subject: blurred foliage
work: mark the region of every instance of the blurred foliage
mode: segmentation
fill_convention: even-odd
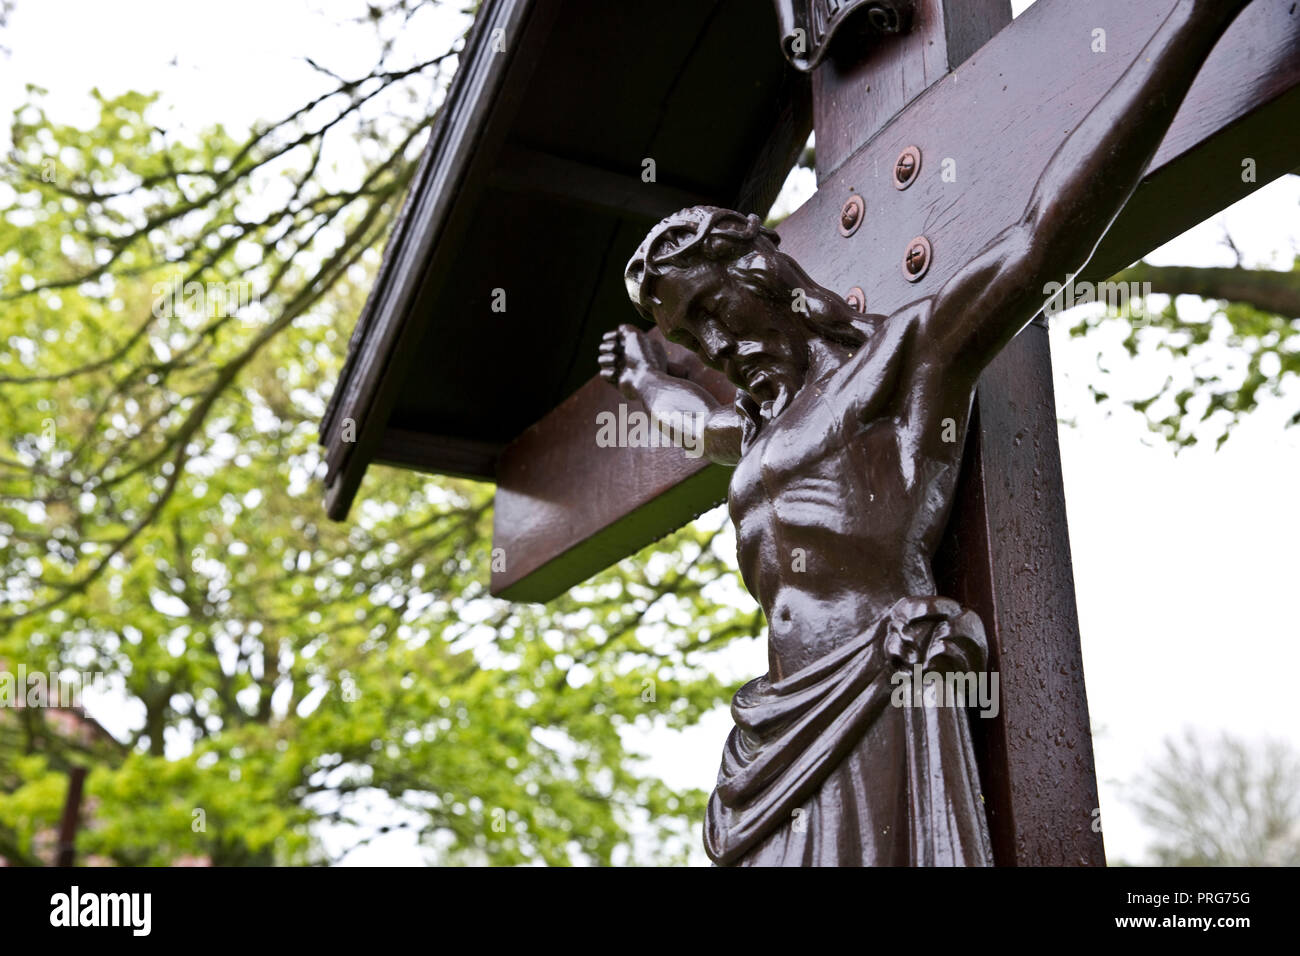
[[[1133,299],[1124,307],[1087,312],[1070,330],[1072,336],[1087,336],[1118,323],[1128,327],[1122,345],[1130,359],[1141,361],[1163,352],[1177,361],[1177,375],[1170,375],[1151,393],[1122,401],[1146,418],[1148,427],[1179,450],[1210,436],[1220,448],[1243,419],[1257,409],[1264,396],[1283,397],[1289,380],[1300,375],[1300,259],[1296,257],[1289,272],[1234,268],[1156,267],[1141,262],[1111,278],[1117,282],[1150,282],[1151,293],[1168,299],[1162,308],[1152,307],[1146,298]],[[1178,295],[1193,295],[1213,305],[1213,312],[1205,319],[1190,319],[1178,307]],[[1097,383],[1089,387],[1097,403],[1116,401],[1107,382],[1110,370],[1099,367]],[[1300,408],[1288,419],[1291,426],[1300,423]]]
[[[1181,738],[1166,740],[1164,753],[1139,780],[1134,800],[1141,819],[1157,835],[1151,851],[1158,866],[1300,866],[1300,753],[1284,741],[1268,741],[1255,746],[1226,734],[1213,739],[1188,729]]]
[[[543,608],[489,599],[490,486],[373,467],[347,523],[325,519],[316,431],[392,222],[434,116],[426,106],[450,76],[450,50],[429,62],[391,66],[385,60],[368,76],[346,81],[319,67],[332,88],[288,117],[242,136],[215,125],[195,132],[170,123],[152,95],[96,96],[98,121],[68,126],[46,114],[40,89],[16,112],[0,190],[0,662],[33,670],[104,671],[113,687],[108,704],[132,729],[121,745],[89,744],[41,709],[0,711],[0,855],[19,863],[49,862],[44,848],[61,811],[69,764],[88,764],[87,819],[77,841],[80,856],[124,865],[207,859],[217,864],[330,862],[392,828],[411,829],[434,862],[671,862],[695,845],[706,793],[673,791],[645,771],[624,736],[631,729],[686,727],[734,691],[710,674],[709,655],[735,637],[761,631],[759,611],[723,597],[733,571],[708,529],[694,524]],[[408,22],[419,4],[406,0],[386,8],[369,3],[362,23]]]

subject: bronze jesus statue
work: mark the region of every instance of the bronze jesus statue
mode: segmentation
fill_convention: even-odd
[[[1204,59],[1246,0],[1182,0],[1110,90],[1068,137],[1040,175],[1022,218],[1011,224],[938,290],[888,315],[862,315],[810,278],[755,216],[712,207],[687,208],[654,226],[626,267],[631,301],[669,340],[687,347],[738,387],[734,404],[721,407],[707,391],[669,373],[665,353],[655,340],[626,324],[604,337],[599,358],[603,375],[667,427],[698,421],[702,432],[687,437],[713,461],[735,466],[728,496],[741,573],[768,621],[769,671],[737,692],[732,708],[735,720],[705,823],[705,850],[720,865],[989,865],[992,854],[966,710],[943,697],[930,679],[900,707],[897,674],[981,673],[988,649],[979,617],[937,594],[931,565],[952,505],[974,388],[983,368],[1044,307],[1044,286],[1077,275],[1139,182]]]

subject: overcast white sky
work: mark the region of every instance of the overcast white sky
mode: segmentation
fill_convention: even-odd
[[[1188,725],[1255,738],[1270,733],[1300,745],[1300,734],[1288,684],[1263,679],[1287,664],[1300,630],[1288,602],[1297,583],[1300,513],[1295,494],[1300,465],[1300,432],[1281,425],[1300,405],[1295,388],[1287,401],[1268,401],[1217,454],[1207,443],[1176,456],[1133,414],[1096,406],[1085,386],[1097,383],[1098,343],[1067,340],[1063,333],[1073,316],[1066,314],[1052,329],[1060,417],[1077,423],[1060,432],[1072,545],[1109,858],[1140,861],[1147,839],[1123,798],[1123,786],[1158,753],[1162,739]],[[223,0],[221,4],[169,0],[18,0],[9,28],[0,39],[13,53],[0,61],[0,110],[7,116],[32,82],[50,90],[49,107],[64,121],[84,116],[88,90],[159,89],[189,125],[246,124],[294,109],[321,88],[318,76],[295,58],[308,54],[342,74],[369,70],[375,50],[344,17],[356,16],[357,0]],[[1300,178],[1287,177],[1150,255],[1154,263],[1233,264],[1221,240],[1225,225],[1250,264],[1288,268],[1300,242]],[[683,737],[656,735],[648,740],[654,769],[675,785],[711,788],[730,718],[722,710]],[[1128,362],[1110,345],[1105,360],[1117,373],[1111,391],[1138,396],[1152,390],[1166,372],[1154,362]],[[454,30],[454,17],[429,17],[411,24],[401,39],[413,49],[441,50]],[[399,832],[355,855],[348,862],[419,863],[420,852]],[[738,676],[755,676],[767,668],[762,643],[740,645],[728,661]]]

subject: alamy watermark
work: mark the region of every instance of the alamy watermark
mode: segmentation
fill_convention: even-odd
[[[905,670],[896,671],[889,680],[895,686],[890,698],[893,707],[921,707],[925,706],[976,707],[983,718],[995,718],[1000,711],[999,676],[996,672],[952,671],[944,673],[934,671],[924,672],[919,663],[912,665],[911,673]]]
[[[136,937],[151,935],[152,894],[148,892],[83,892],[74,883],[66,893],[56,893],[50,897],[51,910],[49,920],[51,926],[67,928],[88,927],[114,927],[129,928]]]
[[[152,313],[155,318],[162,319],[171,318],[184,313],[211,318],[223,318],[236,314],[256,301],[252,284],[246,281],[212,282],[205,283],[194,280],[186,282],[178,280],[170,283],[162,282],[154,284],[152,291],[153,296]]]
[[[55,671],[28,671],[25,665],[20,664],[16,672],[0,669],[0,707],[20,708],[24,707],[43,708],[81,708],[83,692],[88,688],[97,693],[104,692],[106,676],[101,672]]]
[[[629,410],[625,403],[619,403],[617,414],[607,409],[596,414],[597,433],[596,440],[597,447],[681,447],[688,458],[699,458],[703,453],[704,426],[707,412],[676,411],[653,417],[646,412],[637,409]]]
[[[1151,282],[1081,282],[1047,282],[1042,291],[1047,298],[1042,312],[1049,319],[1076,306],[1100,302],[1117,315],[1133,319],[1129,312],[1129,302],[1148,298],[1152,293]]]

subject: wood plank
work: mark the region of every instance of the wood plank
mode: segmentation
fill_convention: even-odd
[[[879,37],[856,58],[846,63],[843,56],[829,56],[813,71],[814,125],[816,132],[816,168],[819,184],[911,102],[968,58],[1012,20],[1010,0],[915,0],[911,31],[904,35]]]
[[[1086,114],[1171,8],[1172,0],[1139,6],[1116,0],[1080,5],[1060,0],[1040,0],[948,77],[931,88],[824,182],[819,192],[779,227],[784,246],[822,284],[841,293],[856,285],[868,290],[868,309],[886,313],[936,288],[1022,210],[1037,177],[1071,125]],[[1295,167],[1300,146],[1300,16],[1288,14],[1288,5],[1256,3],[1243,12],[1208,59],[1132,203],[1099,247],[1093,263],[1107,276],[1211,213]],[[574,486],[570,506],[586,514],[582,528],[609,529],[620,523],[640,529],[623,542],[623,553],[631,553],[675,529],[678,516],[704,512],[714,502],[711,493],[661,512],[655,503],[664,492],[655,458],[672,451],[624,448],[601,451],[620,480],[618,500],[590,501]],[[584,549],[595,546],[576,525],[551,524],[548,534],[522,537],[523,517],[507,510],[495,543],[509,555],[510,575],[493,577],[493,592],[530,600],[548,600],[603,565],[584,559]],[[932,238],[935,264],[919,286],[903,281],[899,265],[906,242],[920,232]],[[921,178],[906,191],[894,190],[886,177],[903,146],[919,144],[925,156]],[[831,243],[843,199],[856,190],[866,198],[867,218],[855,236]],[[544,494],[519,470],[503,470],[498,477],[499,504]],[[583,426],[594,436],[594,413],[618,407],[617,391],[593,379],[592,404],[582,408]],[[1107,25],[1109,54],[1092,54],[1088,43],[1097,24]],[[1242,182],[1240,161],[1245,155],[1257,159],[1257,182]],[[945,156],[956,160],[957,182],[944,183],[940,173]],[[589,466],[587,453],[567,461],[567,474]],[[711,467],[697,461],[685,469],[690,479]],[[556,410],[535,427],[557,428],[551,418],[573,413]],[[526,581],[533,573],[546,576],[545,588]],[[657,519],[641,522],[634,514],[643,509]],[[718,488],[718,477],[700,482],[702,488]]]
[[[375,458],[401,378],[421,331],[412,322],[379,322],[386,315],[410,316],[434,278],[424,273],[435,237],[452,244],[468,225],[464,205],[453,201],[483,188],[482,163],[474,164],[476,154],[497,150],[505,133],[504,125],[543,49],[558,5],[527,0],[499,0],[483,6],[461,58],[464,75],[457,78],[456,93],[442,109],[412,186],[413,201],[406,203],[390,244],[398,253],[386,260],[352,338],[348,358],[322,425],[328,468],[326,507],[330,518],[343,519],[365,472],[364,464]],[[348,420],[356,430],[355,441],[346,443],[340,437]],[[378,323],[378,334],[367,334],[372,323]],[[498,37],[505,52],[493,51]]]
[[[619,217],[642,222],[648,227],[678,209],[709,202],[710,198],[657,182],[646,183],[638,177],[597,168],[574,160],[520,147],[510,146],[504,149],[492,176],[492,184],[498,188],[556,199],[565,203],[615,214]]]
[[[840,292],[856,285],[868,290],[868,310],[888,313],[920,295],[931,294],[1023,211],[1037,177],[1070,129],[1087,114],[1163,21],[1174,0],[1139,5],[1113,0],[1085,4],[1040,0],[945,80],[930,89],[856,155],[780,227],[784,248],[807,266],[814,280]],[[1113,228],[1100,245],[1094,261],[1119,268],[1204,216],[1295,167],[1297,136],[1294,96],[1300,88],[1300,15],[1288,15],[1286,5],[1253,4],[1242,13],[1207,60],[1133,201],[1149,220],[1138,239]],[[854,236],[828,247],[823,239],[837,221],[842,201],[856,189],[866,200],[866,220]],[[929,272],[919,285],[906,282],[898,265],[909,240],[920,233],[929,237],[935,251]],[[907,145],[919,146],[923,155],[922,177],[906,191],[894,190],[889,182],[895,159]],[[1107,24],[1108,53],[1094,55],[1086,41],[1096,24]],[[1240,161],[1243,155],[1257,158],[1258,182],[1242,182]],[[943,180],[944,159],[951,159],[956,181]],[[1247,140],[1235,127],[1242,122],[1255,135]]]
[[[1039,319],[1027,327],[986,370],[979,386],[952,517],[934,564],[938,589],[979,612],[990,639],[990,670],[999,676],[999,712],[995,718],[970,718],[997,865],[1105,865],[1101,831],[1092,829],[1098,802],[1058,441],[1056,413],[1047,328]]]
[[[422,431],[389,426],[383,433],[375,458],[376,463],[479,480],[494,480],[503,445],[494,443],[450,436],[432,435]]]
[[[807,75],[788,69],[776,99],[778,106],[775,118],[754,154],[747,173],[741,180],[738,188],[729,200],[733,208],[766,214],[778,196],[788,176],[804,149],[812,129],[811,81]]]
[[[617,264],[632,252],[649,216],[705,197],[720,205],[767,210],[811,128],[810,79],[788,67],[771,37],[776,18],[770,5],[744,0],[670,0],[652,5],[607,4],[599,0],[485,0],[381,264],[381,270],[350,343],[345,367],[322,423],[328,512],[336,520],[344,518],[368,464],[381,454],[390,427],[493,441],[515,436],[583,382],[606,315],[631,313],[621,295]],[[502,343],[493,340],[475,307],[498,282],[485,274],[496,270],[526,287],[510,290],[512,313],[522,304],[555,320],[532,324]],[[529,173],[518,164],[493,177],[499,156],[508,147],[524,147],[513,159],[537,160],[569,178],[547,194],[507,192]],[[472,373],[474,363],[450,364],[446,356],[496,354],[498,376]],[[638,180],[643,157],[656,158],[661,185],[677,186],[676,193]],[[554,233],[582,229],[582,251]],[[499,382],[518,380],[522,393],[507,400]],[[432,359],[438,378],[423,381],[417,366]],[[546,235],[544,254],[521,237]],[[567,216],[551,200],[580,201]],[[719,140],[709,151],[696,148],[710,134]],[[487,41],[503,30],[504,51]],[[751,65],[743,72],[731,67],[732,57]],[[550,221],[536,222],[538,209],[548,212]]]
[[[492,592],[510,600],[545,601],[677,528],[726,498],[731,471],[675,448],[597,448],[598,414],[645,413],[642,402],[627,399],[601,379],[593,379],[503,451],[499,462],[494,510],[494,543],[505,563],[494,562]],[[689,350],[663,340],[656,329],[651,333],[667,350],[672,371],[706,387],[721,401],[731,401],[735,390],[723,376],[703,366]],[[626,509],[628,490],[647,502],[642,508]],[[570,551],[553,554],[556,541],[579,542]],[[629,455],[636,461],[633,475],[626,471]]]

